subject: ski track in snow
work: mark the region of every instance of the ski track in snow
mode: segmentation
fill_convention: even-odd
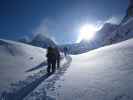
[[[19,82],[15,84],[10,84],[13,86],[12,88],[12,92],[9,92],[9,93],[5,91],[3,92],[1,97],[0,100],[2,97],[2,100],[23,100],[27,95],[27,98],[29,94],[33,94],[32,92],[44,81],[49,78],[52,77],[49,81],[49,84],[46,85],[50,86],[54,85],[53,83],[57,80],[58,80],[60,76],[62,76],[69,66],[72,60],[71,57],[67,56],[66,59],[67,62],[63,64],[63,65],[60,69],[59,68],[57,72],[53,73],[46,74],[46,70],[42,70],[38,73],[34,74],[36,75],[30,76],[29,76],[27,80],[21,81],[19,81]],[[32,80],[32,82],[27,82],[27,81],[30,77]],[[42,98],[47,98],[46,93],[44,93],[44,91],[42,92],[46,95]],[[17,87],[20,89],[16,89],[13,87]],[[44,75],[39,76],[41,75],[39,75],[40,73]],[[26,99],[24,100],[28,100],[30,99]],[[29,69],[27,72],[30,71]],[[52,84],[50,83],[51,81],[52,83]],[[45,73],[45,75],[43,74]]]
[[[70,65],[72,61],[72,58],[69,56],[66,57],[67,61],[61,68],[57,70],[55,74],[51,76],[47,79],[44,81],[46,82],[44,82],[37,87],[34,91],[30,92],[30,93],[26,98],[25,96],[24,100],[55,100],[55,99],[49,96],[47,96],[46,90],[49,90],[54,91],[55,89],[54,85],[56,82],[57,81],[64,75]]]

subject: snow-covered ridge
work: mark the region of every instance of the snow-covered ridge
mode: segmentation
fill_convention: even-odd
[[[132,94],[133,90],[132,85],[133,82],[132,77],[133,53],[132,51],[133,47],[133,39],[131,39],[126,41],[112,45],[103,47],[86,53],[77,55],[73,55],[71,56],[72,58],[69,64],[67,62],[66,65],[66,69],[61,70],[60,69],[58,74],[56,74],[56,73],[52,76],[56,78],[53,81],[52,77],[47,79],[47,81],[42,81],[42,84],[40,84],[36,87],[35,87],[33,91],[30,91],[25,99],[26,100],[34,100],[34,98],[38,99],[47,98],[55,98],[51,100],[88,100],[88,98],[92,100],[132,100]],[[15,81],[18,80],[25,80],[25,77],[30,74],[34,74],[34,72],[35,71],[27,72],[28,69],[30,69],[34,68],[44,61],[45,57],[45,56],[41,55],[46,53],[46,51],[45,50],[40,48],[27,45],[10,41],[5,40],[1,40],[1,44],[0,49],[6,44],[11,45],[17,48],[18,51],[21,46],[22,51],[28,52],[26,54],[23,52],[25,56],[19,55],[15,56],[8,54],[6,55],[4,59],[0,54],[0,60],[4,60],[0,64],[1,71],[0,76],[0,80],[5,80],[0,82],[0,92],[1,92],[10,85],[10,83]],[[48,86],[49,83],[51,88],[54,88],[54,90],[50,90],[49,85]],[[39,75],[40,74],[35,72],[37,75],[38,77]],[[32,50],[32,52],[29,53],[29,50]],[[44,74],[43,70],[41,73]],[[21,86],[20,83],[18,87]],[[61,78],[58,77],[61,75]]]
[[[24,44],[25,43],[15,42],[15,41],[11,41],[11,40],[4,40],[4,39],[0,39],[0,46],[2,50],[2,48],[5,49],[5,51],[8,51],[9,48],[11,50],[14,52],[14,54],[18,55],[17,54],[21,54],[22,53],[22,55],[25,55],[26,53],[29,53],[30,54],[31,52],[29,52],[35,49],[36,51],[38,50],[40,50],[40,51],[45,51],[46,50],[38,47],[30,46],[32,45]],[[3,53],[3,52],[0,52],[0,53]],[[38,49],[36,50],[36,49]]]
[[[133,82],[133,78],[132,80],[133,75],[132,70],[133,72],[133,51],[132,53],[133,47],[133,39],[131,39],[126,41],[112,45],[104,47],[91,51],[90,52],[78,55],[72,55],[72,61],[71,65],[64,76],[62,77],[63,81],[61,80],[57,81],[55,85],[53,86],[56,88],[55,91],[46,90],[48,95],[52,97],[56,100],[89,100],[87,99],[94,100],[132,100],[133,98],[133,94],[132,96],[133,90],[132,84]],[[28,99],[31,100],[33,99]]]
[[[38,66],[40,64],[44,62],[46,62],[46,50],[38,47],[36,47],[29,45],[21,43],[8,40],[0,39],[0,69],[0,80],[3,80],[0,83],[0,92],[4,89],[8,87],[10,83],[15,82],[17,80],[21,80],[25,78],[29,73],[27,72],[26,71],[33,68]],[[30,73],[31,75],[34,71]]]
[[[32,39],[30,39],[27,37],[26,36],[19,39],[18,38],[18,42],[24,43],[27,44],[34,46],[44,48],[48,48],[46,47],[51,46],[55,47],[57,45],[55,41],[51,38],[50,37],[43,34],[39,34],[35,35]]]

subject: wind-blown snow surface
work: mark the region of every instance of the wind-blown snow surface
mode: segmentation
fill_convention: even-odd
[[[87,53],[72,56],[72,62],[70,66],[67,71],[61,79],[57,81],[54,87],[57,88],[53,91],[48,91],[47,89],[47,94],[53,98],[57,100],[133,100],[133,73],[133,39],[131,39],[124,42],[106,47],[101,48]]]
[[[46,63],[46,57],[45,59],[46,51],[47,50],[32,46],[31,46],[24,44],[7,40],[4,40],[0,39],[0,92],[1,92],[10,86],[9,84],[13,83],[19,80],[23,80],[29,75],[33,74],[36,71],[32,70],[32,72],[26,72],[26,71],[35,67],[36,68],[39,64],[43,62]]]
[[[63,66],[61,71],[60,69],[50,77],[38,85],[34,90],[27,94],[27,96],[23,99],[26,100],[133,100],[133,94],[132,96],[133,90],[133,51],[132,53],[133,47],[133,39],[131,39],[120,43],[105,47],[86,53],[78,55],[73,55],[71,60],[68,56],[67,60],[70,60],[68,65],[67,63]],[[30,71],[29,69],[35,68],[32,66],[36,66],[41,63],[42,63],[44,58],[46,57],[41,54],[46,54],[45,50],[31,46],[26,45],[10,41],[2,40],[0,40],[0,69],[1,67],[0,74],[0,80],[2,80],[0,83],[1,88],[0,90],[7,86],[10,81],[21,80],[27,75],[26,71]]]

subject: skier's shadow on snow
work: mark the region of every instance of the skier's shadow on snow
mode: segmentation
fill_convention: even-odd
[[[35,67],[32,68],[27,70],[27,71],[24,72],[30,72],[36,70],[40,68],[42,68],[42,67],[47,65],[47,62],[45,61]]]
[[[47,65],[47,61],[45,61],[36,66],[32,68],[25,71],[26,72],[30,72],[41,68]],[[64,57],[61,57],[61,61],[63,58]]]
[[[44,75],[38,79],[37,79],[31,83],[27,85],[23,88],[13,93],[7,93],[4,95],[3,93],[3,96],[4,100],[22,100],[32,91],[40,84],[42,83],[40,82],[42,82],[54,73],[49,73],[45,75]]]
[[[54,73],[51,73],[53,72],[49,73],[48,73],[42,76],[31,83],[27,85],[21,89],[13,93],[6,93],[2,95],[4,96],[1,96],[5,99],[3,100],[22,100],[31,92],[40,84]],[[60,71],[63,71],[64,68],[65,70],[67,66],[68,68],[72,60],[71,57],[67,56],[69,57],[66,57],[67,61],[63,66],[64,67],[60,68]]]

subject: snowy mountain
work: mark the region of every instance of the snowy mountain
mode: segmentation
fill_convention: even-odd
[[[105,23],[101,29],[96,33],[96,36],[101,38],[105,38],[110,36],[112,32],[118,28],[118,25],[109,23]]]
[[[37,66],[41,63],[44,62],[45,64],[46,60],[46,56],[45,58],[46,52],[46,50],[41,48],[32,46],[17,42],[15,42],[7,40],[0,39],[0,81],[0,93],[6,88],[13,82],[17,82],[15,81],[20,80],[25,79],[25,78],[29,73],[28,73],[26,72],[27,70]],[[31,75],[32,74],[34,73],[30,73]]]
[[[75,55],[78,54],[84,53],[88,51],[92,50],[96,48],[93,43],[89,42],[91,43],[85,42],[87,41],[83,41],[79,43],[69,44],[59,46],[62,52],[64,47],[65,49],[65,47],[68,49],[68,53],[71,54]]]
[[[84,40],[79,43],[64,45],[63,45],[59,48],[63,49],[61,48],[65,47],[69,48],[69,53],[72,54],[80,54],[88,51],[94,49],[108,45],[110,45],[116,43],[133,38],[133,1],[131,0],[129,0],[129,5],[124,18],[122,20],[120,24],[118,25],[107,23],[105,23],[101,29],[97,32],[96,33],[95,38],[91,41],[84,41]]]
[[[46,48],[49,46],[56,46],[56,45],[51,39],[46,36],[42,34],[39,34],[35,36],[29,44],[33,45],[34,46]]]
[[[133,78],[133,72],[132,74],[133,68],[133,51],[132,53],[133,45],[133,39],[132,39],[113,45],[100,48],[83,54],[77,55],[72,55],[72,61],[70,65],[66,70],[63,70],[57,74],[55,74],[50,78],[45,81],[41,84],[24,99],[25,100],[42,100],[42,98],[47,100],[133,100],[133,94],[132,96],[133,91],[133,87],[132,85],[133,81],[132,76]],[[60,78],[56,78],[59,77],[60,75]]]
[[[63,45],[59,48],[64,49],[62,48],[67,47],[69,49],[69,53],[72,54],[79,54],[84,53],[93,49],[99,48],[100,47],[104,45],[104,41],[107,40],[108,40],[109,37],[112,37],[112,32],[118,28],[118,25],[113,24],[109,23],[105,23],[101,29],[96,33],[95,38],[91,41],[83,40],[79,43],[70,44],[66,45]]]
[[[57,69],[55,73],[47,73],[46,70],[47,63],[46,59],[46,49],[42,49],[51,46],[56,46],[56,44],[49,38],[41,34],[36,35],[32,40],[27,42],[27,39],[23,39],[18,42],[8,40],[0,39],[0,100],[133,100],[133,85],[132,87],[133,81],[133,42],[133,21],[132,12],[133,4],[132,0],[130,0],[130,5],[128,9],[126,20],[124,18],[120,24],[121,25],[116,25],[108,23],[104,24],[104,26],[96,33],[96,37],[92,40],[88,42],[84,40],[79,43],[69,44],[59,46],[62,52],[64,47],[67,47],[68,53],[73,55],[67,55],[66,57],[62,57],[61,61],[61,65],[59,69]]]
[[[129,39],[133,37],[133,18],[128,19],[126,22],[125,22],[120,25],[114,32],[113,30],[111,37],[110,37],[105,41],[103,42],[106,44],[110,44],[119,42]]]
[[[9,96],[10,97],[8,99],[4,97],[8,97],[6,94],[9,92],[13,93],[19,90],[23,91],[23,92],[27,90],[23,90],[23,89],[27,84],[31,83],[36,80],[42,76],[46,74],[46,68],[47,64],[46,57],[46,49],[41,48],[18,42],[16,42],[8,40],[0,39],[0,100],[21,100],[23,99],[15,99]],[[62,58],[61,63],[61,65],[65,63],[66,61],[66,60]],[[26,89],[28,89],[27,86]],[[19,93],[20,95],[21,95],[21,93]],[[32,86],[31,84],[30,86]],[[35,88],[34,86],[33,88]]]
[[[111,33],[112,35],[106,40],[104,42],[105,45],[108,44],[116,43],[122,41],[129,39],[133,37],[133,0],[129,0],[129,5],[127,9],[125,17],[123,18],[120,24],[116,30],[115,30]]]
[[[133,59],[133,51],[132,53],[133,45],[133,39],[128,40],[123,42],[108,46],[103,47],[83,54],[75,55],[68,56],[62,61],[61,68],[56,71],[55,73],[50,75],[46,74],[46,70],[44,66],[46,65],[46,59],[44,55],[46,55],[46,50],[38,47],[31,46],[24,44],[7,40],[2,40],[1,38],[0,43],[0,73],[0,80],[2,80],[0,83],[0,95],[1,95],[0,99],[5,98],[4,100],[39,100],[68,100],[89,100],[87,99],[96,100],[132,100],[133,98],[132,94],[133,90],[132,84],[133,82],[132,78],[133,76],[132,71]]]
[[[89,41],[84,41],[84,40],[79,43],[74,44],[66,45],[61,46],[61,48],[66,46],[70,50],[69,53],[74,54],[78,54],[86,52],[90,50],[94,49],[108,45],[110,45],[116,43],[133,38],[133,17],[129,18],[126,22],[121,23],[120,25],[116,25],[107,23],[97,32],[96,33],[95,38],[93,40]]]

